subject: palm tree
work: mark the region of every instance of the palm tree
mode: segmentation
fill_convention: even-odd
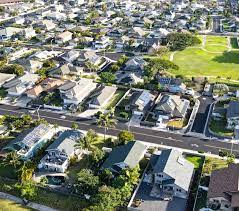
[[[100,68],[98,66],[93,64],[92,62],[88,61],[86,62],[85,63],[86,67],[91,71],[89,72],[94,72],[98,70]]]
[[[58,124],[54,124],[53,127],[55,129],[55,133],[56,131],[59,126]]]
[[[19,156],[16,151],[11,151],[13,152],[9,152],[6,157],[5,157],[3,161],[6,166],[9,165],[13,165],[14,167],[15,168],[21,164],[20,158],[20,154]]]
[[[111,127],[115,127],[116,123],[116,119],[114,119],[113,111],[112,110],[107,113],[105,114],[102,113],[102,115],[101,113],[97,121],[98,128],[99,126],[100,128],[103,127],[104,129],[104,139],[105,141],[106,131]]]
[[[96,132],[90,129],[85,136],[78,140],[76,144],[75,143],[75,148],[78,149],[82,149],[88,151],[90,151],[94,149],[95,148],[95,144],[98,140],[98,135],[95,133]]]
[[[79,125],[78,124],[74,122],[71,127],[73,130],[77,130],[79,127]]]

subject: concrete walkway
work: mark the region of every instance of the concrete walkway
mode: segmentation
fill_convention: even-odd
[[[57,209],[53,209],[47,206],[46,206],[39,204],[31,202],[30,202],[26,205],[24,205],[30,208],[35,209],[41,211],[58,211]],[[23,200],[20,198],[6,193],[0,192],[0,198],[10,200],[15,202],[19,204],[23,204]]]

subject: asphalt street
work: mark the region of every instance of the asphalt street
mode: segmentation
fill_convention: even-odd
[[[217,155],[219,150],[226,150],[230,151],[231,147],[231,143],[224,142],[213,140],[208,140],[195,137],[191,137],[186,135],[164,132],[150,129],[151,128],[134,127],[130,126],[130,131],[134,133],[136,140],[165,145],[184,149],[195,150],[195,151],[202,150],[206,152],[210,152]],[[39,112],[40,116],[52,124],[57,124],[66,127],[70,127],[75,122],[79,125],[79,129],[84,130],[94,129],[97,133],[103,133],[105,129],[97,127],[93,120],[82,120],[78,117],[70,116],[66,116],[66,118],[61,118],[61,114],[40,110]],[[34,118],[38,118],[37,113],[31,114],[28,109],[7,105],[0,105],[0,115],[6,114],[13,115],[21,115],[25,113],[30,114]],[[121,130],[127,130],[127,125],[122,123],[118,123],[116,128],[111,128],[107,130],[107,135],[117,136]],[[239,156],[239,148],[238,144],[234,144],[233,149],[233,153],[237,156]]]

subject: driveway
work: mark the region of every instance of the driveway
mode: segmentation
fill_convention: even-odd
[[[143,116],[138,115],[134,114],[133,114],[129,122],[130,123],[126,123],[131,125],[129,126],[136,126],[136,127],[140,126],[140,123],[143,117]]]
[[[144,182],[142,182],[138,190],[134,199],[142,199],[142,202],[140,206],[134,209],[137,209],[135,210],[150,211],[185,211],[186,209],[186,203],[187,201],[188,200],[175,197],[174,197],[172,201],[164,201],[150,196],[150,192],[152,188],[151,186]]]
[[[206,123],[209,110],[210,106],[213,102],[213,99],[211,97],[207,97],[203,96],[197,99],[200,101],[200,105],[193,124],[191,132],[199,133],[203,133],[204,132],[204,128]]]

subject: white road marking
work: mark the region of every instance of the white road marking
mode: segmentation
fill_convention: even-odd
[[[184,142],[182,140],[174,139],[171,137],[164,137],[152,135],[142,133],[134,132],[132,133],[136,134],[155,138],[160,138],[162,139],[169,140],[177,142],[182,142],[180,143]],[[91,124],[83,123],[79,123],[75,121],[64,119],[53,117],[46,116],[42,115],[39,116],[41,117],[47,119],[51,119],[60,121],[65,122],[75,123],[75,122],[80,125],[84,125],[91,126]],[[25,114],[25,112],[19,111],[10,110],[6,109],[0,108],[0,110],[11,112],[19,114]],[[110,128],[111,130],[122,131],[121,129],[114,128]],[[31,116],[39,117],[35,114],[31,114]]]

